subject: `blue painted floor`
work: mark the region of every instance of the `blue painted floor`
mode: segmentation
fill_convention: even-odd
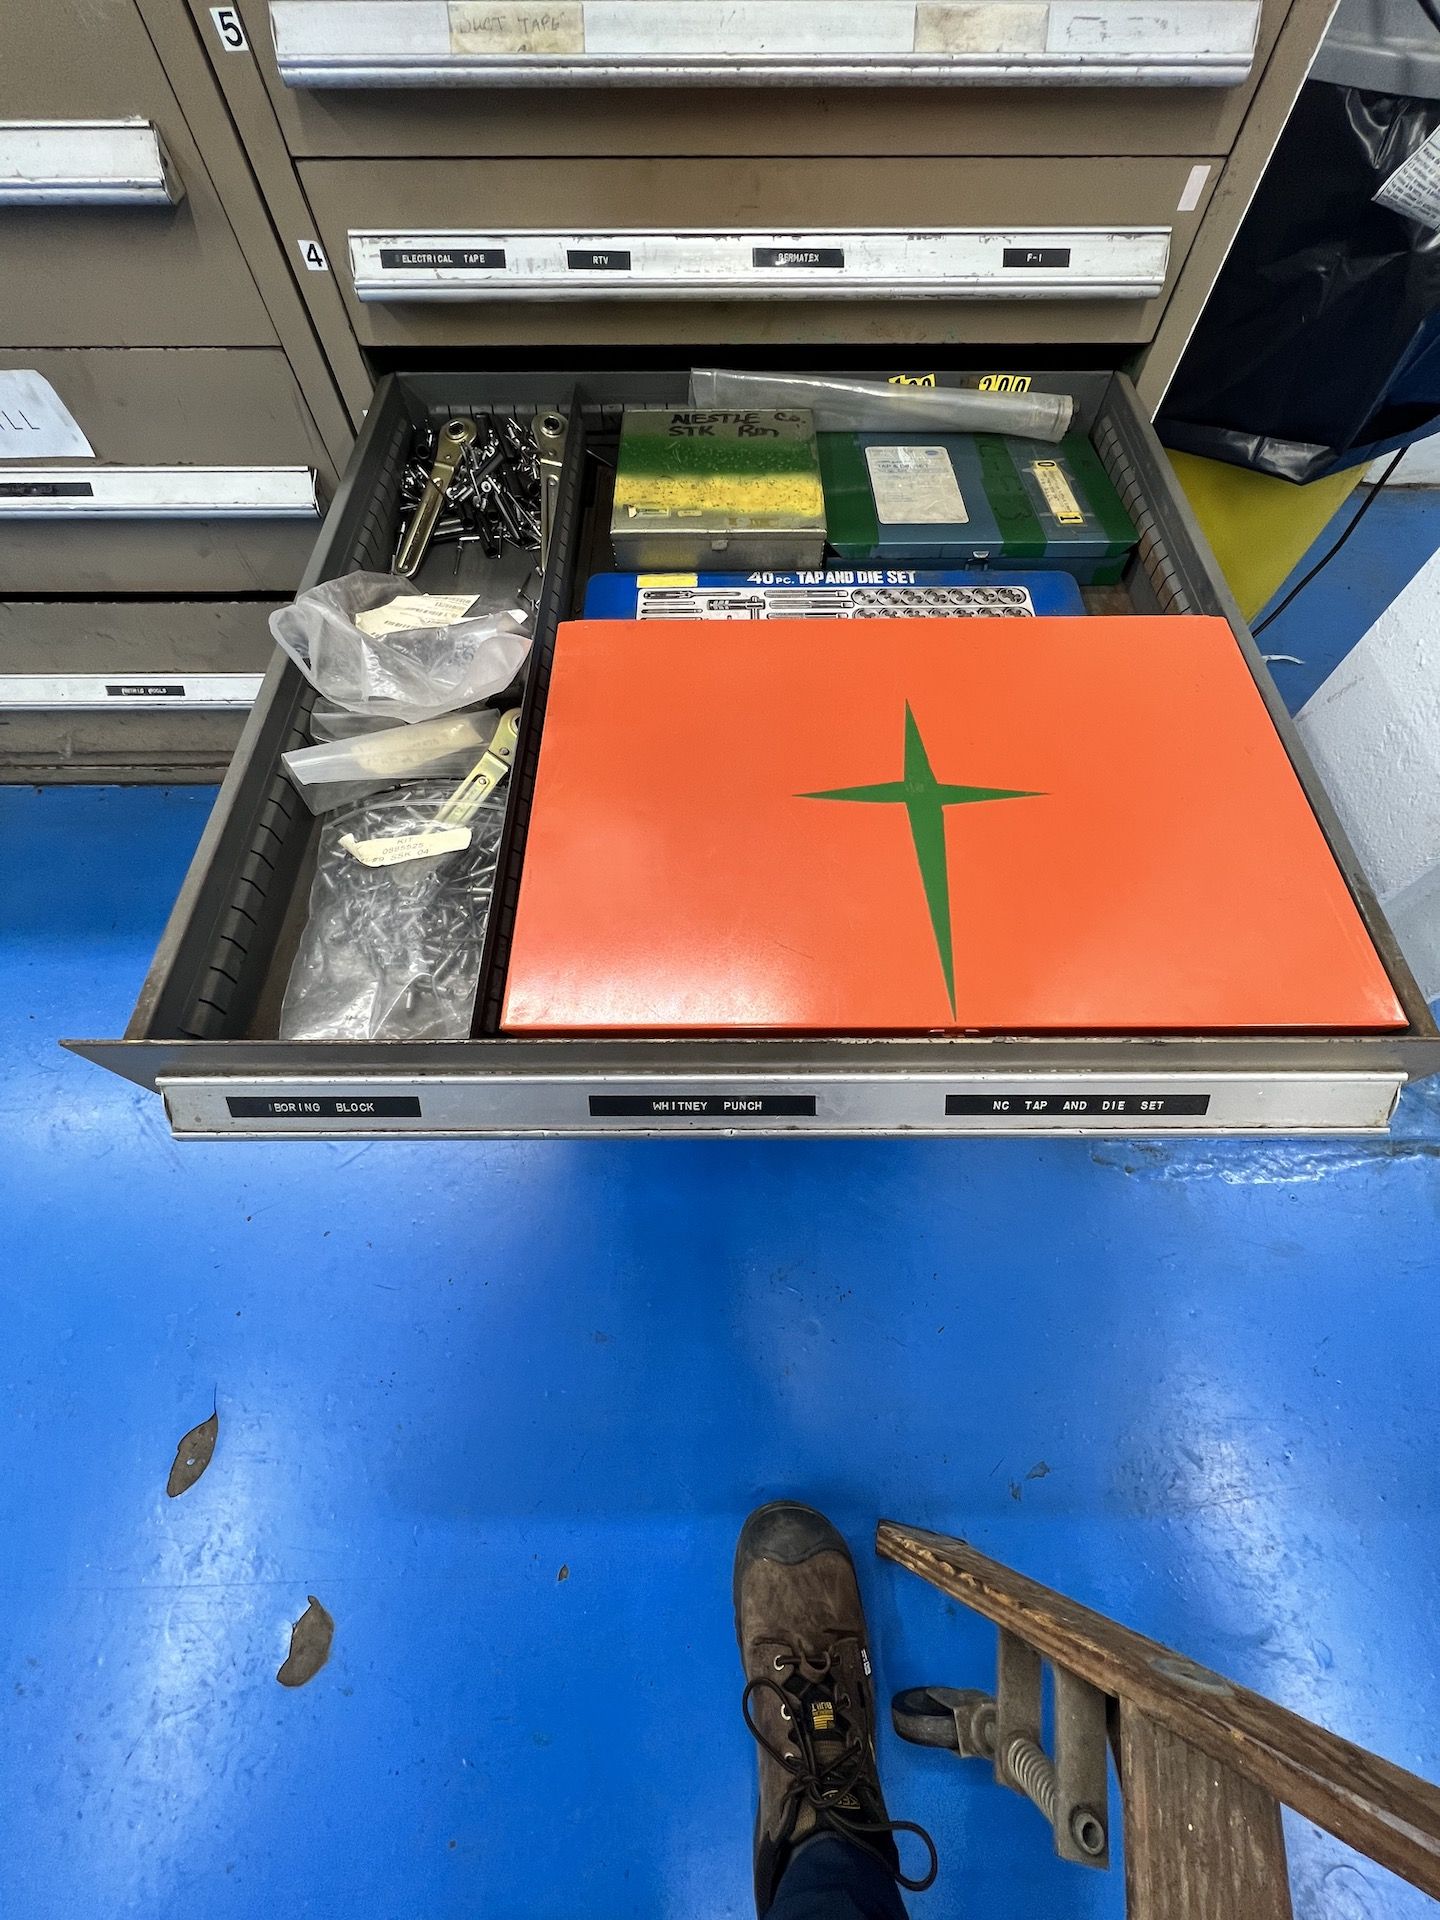
[[[884,1688],[987,1680],[989,1632],[866,1551],[879,1514],[946,1528],[1431,1777],[1440,1776],[1440,1382],[1440,1102],[1412,1092],[1394,1139],[1339,1143],[173,1144],[154,1099],[58,1051],[56,1036],[119,1031],[210,803],[205,791],[0,791],[0,1217],[3,1234],[0,1914],[28,1919],[433,1920],[745,1916],[753,1772],[731,1635],[728,1561],[744,1512],[782,1492],[826,1506],[857,1547]],[[940,1920],[1090,1920],[1123,1912],[1120,1881],[1056,1863],[1034,1812],[948,1759],[886,1739],[881,1750],[893,1810],[934,1828],[943,1874],[911,1911]],[[1411,1920],[1429,1906],[1299,1826],[1292,1852],[1301,1920]],[[337,1622],[331,1663],[296,1692],[275,1683],[291,1627],[313,1593]],[[178,1500],[164,1493],[177,1439],[216,1406],[221,1430],[211,1469]]]

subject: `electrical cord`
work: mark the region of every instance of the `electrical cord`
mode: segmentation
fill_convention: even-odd
[[[1253,637],[1259,637],[1337,555],[1362,521],[1398,467],[1408,447],[1402,447],[1394,455],[1340,536],[1323,556],[1296,584],[1267,616],[1251,629]]]

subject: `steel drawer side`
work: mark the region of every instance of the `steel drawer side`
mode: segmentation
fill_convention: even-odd
[[[590,1106],[592,1097],[690,1099],[701,1080],[725,1099],[741,1099],[763,1078],[772,1091],[822,1103],[796,1118],[764,1111],[694,1115],[710,1129],[840,1132],[1015,1131],[1016,1114],[977,1110],[974,1099],[1016,1096],[1045,1076],[1049,1093],[1064,1099],[1138,1099],[1146,1086],[1181,1105],[1158,1111],[1096,1107],[1018,1116],[1023,1130],[1222,1131],[1372,1130],[1383,1125],[1403,1079],[1440,1071],[1440,1037],[1177,486],[1129,381],[1120,375],[1037,375],[1036,386],[1076,391],[1083,420],[1142,533],[1130,591],[1138,609],[1213,614],[1228,618],[1412,1022],[1404,1034],[911,1039],[513,1040],[320,1044],[246,1037],[311,829],[279,768],[279,752],[303,739],[309,689],[288,661],[272,667],[164,935],[124,1040],[67,1043],[90,1058],[152,1089],[163,1081],[176,1131],[286,1132],[286,1112],[247,1117],[243,1102],[309,1097],[362,1103],[386,1088],[411,1101],[414,1081],[458,1087],[396,1128],[360,1108],[321,1113],[322,1131],[647,1132],[670,1130],[674,1114]],[[401,464],[413,424],[476,408],[523,412],[561,400],[573,381],[612,410],[622,402],[674,403],[684,397],[684,373],[586,375],[399,375],[384,380],[326,524],[306,581],[389,561]],[[505,925],[521,858],[531,763],[516,765],[505,879],[497,895],[495,952],[503,968]],[[543,701],[553,606],[533,654],[531,699]],[[575,462],[566,472],[565,514],[578,512],[581,475]],[[500,970],[486,981],[493,1003]]]

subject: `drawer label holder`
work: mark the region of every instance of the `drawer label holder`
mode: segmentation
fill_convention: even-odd
[[[782,233],[711,229],[583,231],[350,230],[348,246],[354,291],[361,302],[626,298],[855,299],[1150,299],[1163,292],[1169,268],[1171,231],[1167,225],[1127,228],[1043,228],[827,229]]]
[[[270,0],[269,11],[280,78],[290,88],[570,85],[676,87],[740,82],[820,86],[1103,85],[1233,86],[1245,80],[1254,58],[1261,0],[1003,0],[740,0],[390,0]],[[245,43],[234,8],[213,8],[222,47],[238,51]]]

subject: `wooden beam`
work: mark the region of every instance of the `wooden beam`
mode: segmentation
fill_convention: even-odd
[[[1170,1732],[1124,1700],[1119,1707],[1119,1764],[1124,1812],[1124,1853],[1128,1920],[1291,1920],[1292,1911],[1280,1807],[1272,1796],[1219,1761]]]
[[[912,1571],[1076,1674],[1260,1787],[1265,1792],[1432,1896],[1440,1899],[1440,1789],[1242,1687],[1009,1569],[958,1540],[886,1521],[877,1528],[877,1553]]]

